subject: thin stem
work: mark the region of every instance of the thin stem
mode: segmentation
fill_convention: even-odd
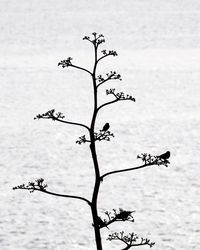
[[[98,111],[105,106],[108,106],[106,105],[112,104],[119,101],[126,101],[126,100],[130,101],[130,99],[126,98],[128,99],[124,99],[116,98],[115,100],[105,103],[99,106],[97,110]]]
[[[99,106],[97,110],[98,111],[105,106],[110,105],[108,104],[112,104],[118,101],[120,101],[120,99],[115,99],[115,100],[105,103]]]
[[[55,117],[53,117],[53,119],[60,122],[69,124],[74,125],[81,126],[85,128],[89,131],[90,131],[90,128],[87,126],[81,123],[73,122],[65,121],[61,119],[59,119]]]
[[[84,71],[90,74],[91,76],[92,74],[93,73],[88,70],[82,67],[71,64],[72,65],[68,65],[70,66]]]
[[[57,194],[59,193],[50,192],[48,191],[35,188],[34,191],[36,190],[41,192],[56,196],[68,198],[72,198],[82,200],[88,203],[88,205],[92,206],[91,205],[91,202],[87,199],[83,197],[79,196],[71,195]]]
[[[108,56],[110,56],[110,54],[108,54],[101,56],[97,61],[98,64],[99,62],[99,61]]]
[[[131,248],[132,247],[140,246],[147,245],[149,244],[147,243],[140,243],[136,244],[133,244],[129,245],[123,249],[121,250],[127,250]]]
[[[112,75],[110,76],[106,79],[101,82],[97,85],[97,88],[107,81],[112,79]]]
[[[155,164],[153,163],[148,163],[150,164],[146,164],[136,167],[130,168],[118,170],[108,172],[104,174],[100,177],[101,179],[102,181],[103,179],[103,178],[109,175],[118,173],[123,172],[135,170],[139,169],[153,165]]]

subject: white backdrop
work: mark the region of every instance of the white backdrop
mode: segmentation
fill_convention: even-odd
[[[120,56],[106,60],[99,68],[99,73],[105,73],[110,70],[117,70],[122,76],[123,82],[111,82],[100,90],[100,102],[106,101],[105,89],[112,87],[133,94],[137,103],[120,102],[103,110],[99,117],[96,128],[100,129],[108,121],[112,130],[116,136],[110,143],[102,142],[98,144],[98,154],[102,172],[120,168],[139,165],[140,161],[136,159],[137,153],[146,152],[157,155],[170,149],[172,155],[170,168],[155,167],[106,178],[102,185],[99,198],[99,209],[102,216],[104,211],[120,207],[136,211],[134,224],[117,223],[111,230],[133,231],[156,242],[154,250],[198,250],[200,242],[199,193],[199,158],[200,83],[200,2],[196,0],[169,0],[99,1],[85,0],[73,1],[59,0],[55,1],[33,0],[0,0],[0,112],[1,116],[0,127],[0,250],[34,250],[95,249],[93,231],[89,208],[80,201],[53,197],[40,193],[32,193],[11,190],[13,186],[42,177],[48,182],[49,190],[70,194],[84,195],[90,200],[94,179],[88,145],[79,146],[75,144],[76,139],[85,133],[84,129],[48,121],[34,121],[33,116],[53,108],[64,113],[69,120],[89,124],[92,110],[92,86],[89,77],[83,72],[58,68],[56,63],[71,56],[76,64],[90,68],[93,61],[92,47],[81,38],[95,31],[105,35],[106,43],[103,48],[116,50]],[[124,246],[106,241],[109,232],[103,228],[102,235],[104,249],[120,249]]]

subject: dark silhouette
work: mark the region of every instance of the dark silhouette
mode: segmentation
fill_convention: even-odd
[[[155,156],[145,153],[138,155],[137,158],[142,160],[142,165],[135,167],[130,166],[130,167],[124,169],[114,170],[101,174],[96,149],[96,142],[108,141],[115,136],[109,130],[110,126],[109,123],[105,123],[102,130],[96,131],[95,127],[97,115],[102,109],[111,104],[121,101],[130,101],[135,102],[135,98],[128,94],[124,94],[123,92],[116,92],[115,88],[106,89],[106,94],[111,96],[113,99],[99,105],[98,97],[98,93],[97,89],[103,84],[105,84],[109,81],[117,80],[121,80],[121,75],[116,73],[116,71],[111,71],[105,74],[105,76],[97,74],[97,66],[99,62],[110,56],[117,56],[116,51],[110,50],[101,50],[101,54],[97,52],[101,44],[105,42],[104,36],[102,34],[98,35],[96,32],[92,33],[92,38],[86,35],[83,39],[92,44],[94,51],[94,65],[91,71],[83,67],[78,66],[72,63],[72,58],[70,57],[61,61],[57,64],[63,68],[70,67],[86,72],[91,78],[93,89],[93,111],[91,115],[91,119],[88,123],[89,125],[64,119],[65,117],[62,112],[57,112],[53,109],[38,115],[33,119],[48,119],[65,124],[78,126],[84,128],[88,132],[84,135],[80,136],[76,143],[79,144],[88,143],[94,168],[95,177],[92,197],[88,198],[80,196],[68,194],[62,194],[48,191],[43,177],[27,184],[18,185],[12,189],[18,189],[29,190],[30,192],[39,191],[43,193],[60,197],[76,199],[86,202],[90,209],[93,223],[92,224],[94,229],[96,248],[98,250],[102,250],[101,229],[115,222],[135,222],[132,213],[135,211],[130,211],[120,208],[118,212],[115,208],[112,212],[105,211],[106,219],[102,219],[99,215],[97,206],[98,204],[98,196],[101,185],[106,176],[129,171],[136,170],[155,165],[159,166],[162,165],[167,167],[169,163],[168,159],[170,155],[169,151],[159,156]],[[150,239],[139,237],[133,232],[126,235],[122,232],[114,232],[109,235],[108,240],[117,240],[122,242],[127,246],[123,249],[126,250],[132,247],[146,245],[152,247],[155,243],[150,242]]]
[[[167,152],[156,157],[163,159],[164,160],[166,160],[170,158],[170,151],[167,151]]]
[[[116,219],[122,219],[123,221],[127,220],[127,218],[131,216],[132,218],[131,214],[135,211],[124,211],[121,209],[119,214],[116,215]]]
[[[97,218],[98,224],[100,228],[105,227],[107,227],[109,229],[105,220],[104,221],[101,219],[102,218],[98,216]]]
[[[109,123],[106,123],[103,127],[102,131],[105,131],[103,132],[107,131],[110,127]]]

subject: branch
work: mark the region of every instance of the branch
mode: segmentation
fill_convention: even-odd
[[[115,233],[110,234],[108,238],[106,239],[111,241],[113,240],[117,240],[122,242],[127,245],[126,246],[126,247],[121,250],[127,250],[131,248],[132,247],[146,245],[148,245],[150,248],[154,246],[155,244],[154,242],[150,242],[150,240],[146,238],[140,238],[140,242],[138,242],[139,237],[134,232],[127,234],[129,235],[124,235],[124,231],[122,231],[119,233],[115,232]]]
[[[47,111],[48,112],[42,114],[38,114],[34,119],[34,120],[36,119],[40,120],[38,119],[52,119],[53,121],[57,121],[68,124],[74,125],[81,126],[85,128],[89,131],[90,131],[89,127],[81,123],[73,122],[71,122],[63,120],[65,117],[61,112],[55,113],[55,109],[54,109]]]
[[[97,35],[96,31],[95,33],[94,31],[92,34],[94,38],[92,39],[88,36],[83,37],[83,40],[87,40],[93,44],[95,48],[98,48],[99,45],[105,42],[104,36],[101,34]]]
[[[128,94],[127,93],[125,97],[125,94],[122,92],[115,93],[115,89],[110,89],[108,90],[107,88],[106,93],[107,95],[111,94],[112,95],[116,98],[115,99],[109,102],[103,104],[98,107],[97,110],[98,111],[105,106],[110,105],[108,104],[112,104],[118,101],[123,101],[127,100],[135,102],[135,98]]]
[[[73,67],[84,71],[90,74],[91,75],[93,74],[88,70],[82,67],[75,65],[71,63],[72,59],[73,58],[69,57],[65,60],[61,60],[58,64],[59,67],[61,65],[63,68],[68,67]]]
[[[91,75],[93,74],[88,70],[86,69],[72,64],[71,67],[73,67],[84,71],[90,74]]]
[[[104,83],[109,80],[117,80],[117,79],[121,81],[122,79],[121,80],[121,75],[116,73],[116,71],[109,71],[111,72],[106,74],[107,78],[102,77],[102,75],[99,75],[96,80],[98,80],[99,84],[98,83],[97,88]]]
[[[122,172],[130,171],[139,169],[150,166],[155,165],[163,165],[167,167],[170,162],[166,159],[161,158],[163,157],[157,156],[153,156],[149,154],[144,153],[142,154],[137,156],[137,158],[140,158],[144,163],[143,165],[136,167],[128,168],[119,170],[111,171],[106,173],[101,176],[100,177],[101,181],[103,181],[103,178],[109,175]]]
[[[97,112],[102,108],[105,106],[115,103],[116,102],[120,100],[116,99],[115,100],[105,103],[101,105],[97,108]]]
[[[26,185],[24,184],[17,186],[13,187],[13,190],[20,189],[29,190],[30,192],[31,193],[35,191],[39,191],[44,193],[56,196],[68,198],[72,198],[82,200],[86,202],[91,206],[91,202],[85,198],[80,196],[71,195],[57,194],[59,193],[50,192],[46,190],[47,186],[47,184],[44,184],[44,179],[42,178],[35,180],[35,182],[30,182]]]
[[[113,135],[115,134],[111,133],[108,129],[107,131],[100,130],[100,131],[99,133],[95,132],[94,133],[94,137],[95,141],[100,141],[104,140],[106,141],[110,141],[110,138],[115,136]]]
[[[106,141],[110,141],[110,138],[115,136],[114,135],[114,134],[107,130],[108,131],[100,130],[99,133],[95,132],[94,133],[94,141],[101,141],[105,140]],[[87,139],[86,136],[87,135],[82,135],[84,136],[80,136],[78,140],[75,142],[80,145],[80,144],[88,142],[91,143],[91,140]]]
[[[119,212],[118,212],[114,209],[113,208],[113,212],[110,212],[106,211],[105,213],[107,217],[107,219],[102,220],[99,216],[99,228],[107,227],[108,229],[108,225],[109,225],[117,221],[124,221],[122,222],[127,221],[134,222],[134,217],[133,219],[132,213],[135,211],[130,211],[124,210],[120,208],[119,207]]]
[[[108,172],[104,174],[100,177],[101,181],[103,181],[103,177],[104,178],[109,175],[118,173],[123,172],[134,170],[142,168],[153,165],[154,164],[146,164],[136,167],[129,168],[118,170]]]
[[[118,56],[117,52],[113,50],[105,51],[107,50],[103,50],[101,51],[103,55],[103,56],[100,57],[97,61],[97,63],[104,58],[108,56]]]
[[[90,140],[86,139],[86,135],[84,135],[82,136],[79,137],[79,140],[76,141],[77,144],[83,144],[81,143],[92,142]]]

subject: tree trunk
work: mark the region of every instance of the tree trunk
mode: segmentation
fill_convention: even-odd
[[[91,134],[91,141],[90,148],[92,156],[95,172],[95,182],[92,199],[91,210],[93,219],[93,223],[95,235],[95,238],[97,250],[101,250],[103,249],[102,246],[100,230],[98,222],[97,202],[100,184],[100,175],[98,163],[96,152],[94,136],[92,132]]]
[[[102,245],[101,238],[100,229],[98,224],[97,215],[98,217],[97,213],[97,210],[95,206],[94,208],[92,204],[91,211],[92,209],[93,223],[95,235],[96,249],[99,250],[103,250]]]

